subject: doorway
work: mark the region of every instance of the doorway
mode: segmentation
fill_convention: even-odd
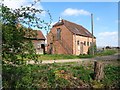
[[[45,45],[43,44],[41,44],[41,49],[43,49],[43,54],[45,54]]]

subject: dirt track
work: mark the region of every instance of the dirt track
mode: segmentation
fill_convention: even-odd
[[[84,58],[80,59],[70,59],[56,60],[44,60],[43,59],[42,64],[53,63],[62,63],[71,62],[75,62],[88,61],[92,61],[90,60],[94,61],[98,60],[97,61],[101,60],[110,61],[115,61],[119,59],[120,59],[120,54],[114,54],[116,55],[103,56],[101,56],[93,58],[89,58],[83,59]],[[27,62],[30,64],[34,64],[34,61],[29,61],[31,62]]]

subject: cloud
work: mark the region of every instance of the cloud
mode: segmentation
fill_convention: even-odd
[[[115,32],[103,32],[99,33],[99,36],[105,37],[110,36],[118,35],[118,32],[114,31]]]
[[[101,19],[98,17],[95,19],[98,21]]]
[[[78,9],[68,8],[63,11],[65,12],[62,12],[62,15],[65,16],[73,16],[86,15],[90,15],[90,13],[89,12],[82,9]]]
[[[109,32],[100,32],[97,36],[96,41],[97,39],[97,46],[118,46],[118,32],[116,31],[112,31],[114,32],[107,31]]]
[[[35,0],[4,0],[2,3],[10,8],[15,9],[20,8],[22,6],[30,6]],[[32,7],[35,7],[37,9],[43,9],[42,5],[41,5],[39,1],[35,6]],[[37,1],[39,0],[36,0]]]
[[[22,7],[21,6],[25,7],[26,6],[31,6],[31,4],[33,4],[35,0],[17,0],[18,1],[12,0],[4,0],[2,3],[6,6],[10,8],[15,9]],[[41,2],[37,2],[32,8],[39,9],[45,10],[44,9],[42,5],[41,6]],[[46,13],[47,12],[43,11],[40,15],[39,14],[37,15],[36,13],[37,17],[39,16],[40,17],[42,16],[45,17]],[[39,0],[36,0],[37,1]]]
[[[25,0],[19,0],[21,1],[17,0],[19,1],[13,0],[4,0],[2,3],[10,8],[15,9],[19,8],[23,5],[28,4]]]

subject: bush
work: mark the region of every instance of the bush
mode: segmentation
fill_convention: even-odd
[[[14,88],[12,89],[18,88],[22,88],[20,87],[27,88],[35,88],[35,86],[31,83],[33,83],[32,80],[33,82],[33,77],[30,75],[32,75],[31,72],[32,74],[31,66],[18,66],[20,67],[9,65],[3,65],[3,66],[2,70],[5,72],[2,73],[3,83],[3,88]]]
[[[88,54],[91,55],[92,55],[92,47],[91,45],[88,49]],[[94,54],[96,54],[97,50],[97,49],[96,45],[92,46],[94,47]]]

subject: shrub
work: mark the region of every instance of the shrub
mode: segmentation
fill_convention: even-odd
[[[92,55],[92,45],[88,48],[88,54],[91,55]],[[97,50],[97,49],[96,45],[93,46],[94,48],[94,54],[96,54]]]

